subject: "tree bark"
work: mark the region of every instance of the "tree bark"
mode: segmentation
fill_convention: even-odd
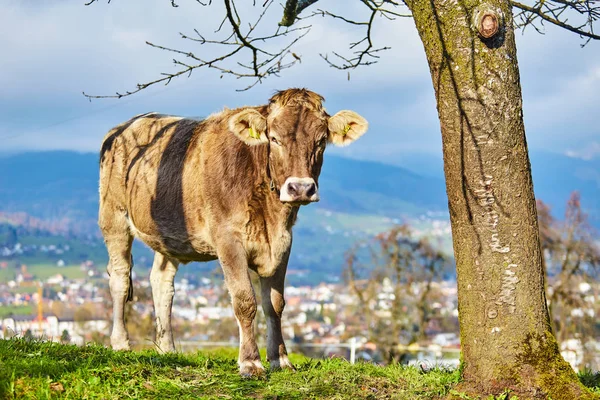
[[[509,1],[451,0],[415,0],[407,2],[411,10],[427,56],[435,91],[443,141],[444,164],[457,272],[460,328],[463,363],[461,390],[473,394],[498,394],[509,388],[521,398],[580,399],[594,397],[579,382],[571,367],[562,358],[551,330],[544,289],[544,276],[534,195],[522,115],[522,101],[511,8]],[[499,26],[497,32],[493,34],[494,17]]]

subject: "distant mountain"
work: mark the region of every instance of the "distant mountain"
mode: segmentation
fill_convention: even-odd
[[[446,216],[447,203],[443,180],[436,178],[421,176],[404,168],[373,162],[351,160],[327,154],[320,179],[321,202],[302,208],[295,231],[294,247],[289,269],[312,271],[312,280],[325,279],[336,279],[343,264],[343,253],[358,239],[385,229],[394,222],[417,217],[429,211],[437,211]],[[34,217],[52,222],[52,226],[69,229],[77,233],[98,235],[97,221],[98,199],[98,154],[62,151],[17,154],[0,158],[0,223],[3,212],[13,213],[22,212]]]
[[[430,154],[410,154],[399,154],[395,160],[396,166],[377,162],[348,159],[330,154],[326,155],[320,180],[321,200],[318,204],[309,206],[313,211],[318,208],[344,214],[382,216],[393,218],[408,218],[430,211],[447,212],[447,203],[441,158]],[[50,151],[25,153],[0,157],[0,211],[16,212],[23,211],[35,217],[51,220],[65,220],[76,221],[73,229],[84,231],[95,230],[98,205],[98,155],[94,153],[80,153],[69,151]],[[600,159],[584,160],[554,153],[531,152],[531,161],[536,197],[551,205],[555,216],[560,219],[564,213],[564,207],[571,192],[575,190],[580,191],[584,208],[590,215],[596,225],[600,226]]]
[[[432,210],[439,211],[447,211],[447,198],[443,179],[423,176],[404,168],[371,161],[361,161],[330,155],[326,155],[320,179],[321,201],[318,206],[333,211],[342,212],[381,215],[393,217],[410,215],[412,216]]]
[[[25,212],[35,217],[50,220],[67,220],[73,222],[72,229],[79,232],[88,232],[95,229],[95,223],[98,207],[98,155],[89,153],[85,154],[67,151],[52,151],[50,152],[34,152],[7,156],[0,158],[0,211],[11,212]]]
[[[530,155],[535,194],[537,198],[551,205],[553,214],[558,219],[563,219],[566,203],[571,193],[576,190],[581,193],[582,204],[584,209],[590,216],[593,224],[600,228],[600,158],[586,160],[557,153],[538,151],[532,151]],[[402,167],[421,175],[444,180],[443,162],[441,152],[438,156],[428,153],[408,153],[399,155],[393,159],[386,159],[381,161]]]
[[[551,205],[554,216],[560,219],[564,217],[565,206],[571,192],[578,190],[581,194],[582,207],[590,216],[593,223],[600,228],[600,159],[585,160],[555,153],[533,152],[531,156],[532,172],[535,192],[537,197]]]
[[[23,211],[40,218],[68,218],[77,221],[96,219],[98,206],[98,155],[94,153],[80,153],[65,151],[24,153],[0,158],[0,191],[0,211]],[[321,201],[316,207],[334,211],[353,214],[370,214],[394,217],[413,215],[431,210],[444,210],[447,202],[443,182],[437,178],[423,177],[405,169],[374,162],[351,160],[327,154],[320,179]]]
[[[403,163],[410,159],[412,164],[405,167],[343,158],[327,153],[320,180],[321,202],[301,209],[295,232],[290,268],[295,274],[294,282],[303,282],[301,270],[308,270],[313,282],[321,279],[336,280],[343,265],[343,254],[357,240],[385,229],[394,223],[406,220],[414,222],[418,229],[427,230],[427,217],[423,220],[422,216],[434,210],[442,219],[447,217],[447,200],[440,160],[436,161],[435,157],[424,155],[397,158]],[[0,220],[2,212],[24,212],[34,217],[53,222],[52,226],[67,227],[76,233],[99,235],[96,221],[98,206],[98,154],[63,151],[26,153],[0,157]],[[600,161],[586,161],[555,154],[534,152],[531,157],[536,196],[553,206],[554,215],[561,219],[567,198],[573,189],[581,192],[583,206],[600,228]],[[139,255],[148,261],[140,263],[147,266],[152,260],[137,246]]]

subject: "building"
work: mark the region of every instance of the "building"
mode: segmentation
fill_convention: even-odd
[[[48,314],[43,316],[40,322],[36,315],[15,315],[2,319],[0,326],[0,338],[7,338],[15,335],[24,336],[28,330],[33,336],[59,342],[64,332],[67,331],[71,343],[81,345],[91,340],[92,334],[97,333],[108,335],[110,326],[109,321],[101,319],[93,319],[76,321],[72,318],[67,318],[59,319],[56,315]]]

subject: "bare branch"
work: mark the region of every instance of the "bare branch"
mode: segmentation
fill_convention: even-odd
[[[285,5],[284,10],[283,17],[279,25],[284,26],[290,26],[294,23],[297,16],[297,6],[298,0],[288,0]]]
[[[327,16],[335,19],[339,19],[349,24],[358,25],[366,25],[370,24],[367,22],[363,22],[351,20],[342,16],[334,14],[328,11],[319,9],[318,10],[313,12],[309,17],[317,16],[321,16],[323,17]]]
[[[259,73],[257,65],[257,53],[258,49],[248,42],[245,37],[241,34],[239,25],[234,20],[234,19],[231,7],[231,0],[225,0],[225,4],[227,12],[227,17],[229,20],[235,34],[242,44],[248,48],[252,51],[253,60],[255,75],[258,75]]]
[[[379,57],[378,53],[382,51],[390,49],[389,47],[375,47],[372,36],[372,31],[376,16],[382,16],[388,19],[394,19],[398,17],[411,17],[411,14],[402,14],[385,7],[387,4],[397,8],[400,4],[389,0],[360,0],[369,10],[369,19],[366,21],[358,21],[320,9],[314,12],[308,18],[316,16],[329,17],[342,21],[348,24],[366,27],[365,37],[355,42],[349,43],[349,49],[353,51],[352,56],[343,56],[337,52],[331,52],[335,57],[335,61],[332,61],[328,55],[319,54],[327,63],[331,67],[342,70],[354,69],[360,66],[367,66],[376,63]]]
[[[169,84],[172,79],[185,75],[190,76],[193,70],[204,67],[217,70],[223,75],[229,75],[239,78],[250,78],[253,82],[243,90],[254,86],[270,75],[278,76],[281,71],[300,62],[302,58],[290,48],[309,32],[311,25],[301,26],[291,29],[291,25],[309,18],[324,17],[364,29],[364,35],[349,45],[350,55],[337,51],[320,55],[329,66],[342,70],[349,70],[376,63],[380,57],[379,53],[390,48],[383,46],[379,47],[374,43],[373,28],[378,16],[391,20],[413,16],[399,8],[405,6],[406,1],[384,0],[358,0],[366,9],[366,20],[358,20],[323,9],[319,9],[301,19],[300,13],[319,0],[286,0],[282,19],[272,34],[259,33],[258,28],[274,1],[253,2],[254,6],[263,8],[251,24],[247,21],[247,12],[239,13],[234,0],[223,0],[225,15],[215,32],[216,38],[207,38],[195,28],[192,34],[180,33],[180,37],[196,45],[203,45],[202,50],[214,47],[223,49],[220,54],[208,56],[199,54],[198,50],[190,51],[148,43],[151,47],[174,53],[181,58],[173,60],[176,71],[162,73],[157,79],[136,85],[135,89],[109,96],[94,96],[83,93],[89,98],[120,97],[128,96],[158,83]],[[588,40],[600,38],[594,31],[593,25],[600,17],[600,0],[531,0],[533,6],[513,1],[513,6],[520,11],[516,15],[517,27],[531,26],[542,34],[543,23],[548,22],[578,34]],[[266,43],[276,42],[279,50],[272,50]],[[211,1],[196,0],[201,5],[212,5]],[[223,39],[222,33],[226,26],[232,27]],[[177,0],[170,0],[172,7],[178,7]],[[279,43],[278,39],[290,38],[287,43]],[[86,0],[88,6],[100,0]],[[568,18],[579,19],[577,23],[570,22]]]
[[[536,0],[532,6],[515,1],[512,1],[512,6],[520,10],[515,16],[516,26],[524,28],[531,26],[540,33],[544,33],[541,28],[544,22],[548,22],[552,24],[577,34],[586,39],[582,46],[585,46],[591,39],[600,40],[600,35],[594,33],[594,25],[600,18],[600,0]],[[580,24],[575,24],[568,22],[568,17],[579,18]]]
[[[198,3],[204,6],[211,5],[212,1],[213,0],[209,0],[208,3],[205,3],[199,0],[194,0]],[[170,0],[171,2],[172,7],[179,7],[179,5],[175,3],[175,0]],[[95,1],[97,0],[93,0]]]
[[[206,38],[196,28],[193,35],[180,33],[181,38],[203,46],[214,46],[228,50],[217,56],[205,57],[194,51],[189,51],[146,42],[151,47],[176,54],[177,58],[172,60],[176,70],[172,72],[164,72],[156,79],[146,82],[136,84],[134,89],[116,93],[112,95],[92,95],[83,93],[88,99],[105,98],[120,98],[134,94],[156,84],[162,83],[167,85],[175,78],[183,76],[190,76],[193,71],[203,67],[218,70],[222,76],[229,75],[239,78],[254,78],[252,83],[240,90],[246,90],[261,82],[266,77],[272,75],[277,76],[282,70],[290,67],[301,61],[301,57],[290,49],[309,32],[311,26],[307,25],[290,29],[277,27],[274,33],[254,36],[269,7],[273,4],[273,0],[269,0],[262,4],[263,8],[253,24],[248,24],[248,29],[242,29],[242,21],[233,0],[224,0],[226,14],[224,19],[216,33],[220,31],[226,21],[231,27],[231,33],[224,39],[216,39]],[[278,51],[271,51],[262,45],[275,39],[283,39],[290,36],[288,43],[283,43]],[[250,63],[243,62],[243,54],[250,54]]]
[[[198,3],[204,6],[210,5],[212,4],[212,0],[209,0],[208,3],[205,3],[200,0],[194,0]],[[91,0],[88,2],[83,4],[86,6],[92,5],[90,4],[100,1],[98,0]],[[171,2],[172,7],[179,7],[179,5],[175,3],[175,0],[170,0]],[[107,3],[110,4],[111,2],[111,0],[107,0]]]
[[[288,27],[293,25],[301,12],[306,8],[311,5],[317,2],[319,0],[287,0],[286,4],[284,7],[284,12],[283,17],[279,24],[280,26],[284,26]]]
[[[83,4],[86,6],[92,5],[91,4],[96,2],[100,0],[91,0],[88,2]],[[111,0],[107,0],[107,3],[110,4]]]

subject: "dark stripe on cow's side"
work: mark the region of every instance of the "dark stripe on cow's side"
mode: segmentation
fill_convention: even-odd
[[[149,148],[155,144],[159,139],[163,137],[165,133],[175,126],[179,124],[183,120],[179,120],[168,124],[158,131],[149,143],[145,145],[138,146],[139,150],[132,159],[128,167],[126,175],[126,185],[129,181],[130,173],[135,164],[143,157],[147,150]]]
[[[164,116],[160,114],[146,113],[137,116],[124,123],[120,126],[116,128],[114,132],[103,141],[102,146],[100,152],[100,163],[104,162],[105,153],[111,150],[115,140],[128,128],[137,120],[141,118],[145,118],[158,119],[164,117]]]
[[[185,214],[183,200],[183,171],[188,150],[194,139],[195,133],[204,122],[186,119],[178,121],[178,122],[162,154],[158,168],[156,190],[151,205],[151,215],[156,224],[164,245],[171,252],[175,254],[189,254],[194,252],[189,241],[189,235],[185,219]]]

